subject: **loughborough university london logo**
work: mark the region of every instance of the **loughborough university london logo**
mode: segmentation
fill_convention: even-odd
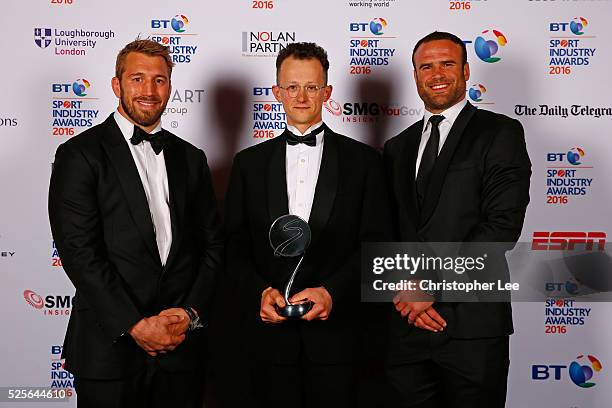
[[[50,45],[52,41],[52,30],[48,28],[34,28],[34,40],[37,46],[44,49]]]

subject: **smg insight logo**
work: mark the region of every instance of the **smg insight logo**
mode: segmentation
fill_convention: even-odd
[[[190,63],[198,51],[198,46],[190,43],[189,38],[198,35],[191,32],[187,33],[190,21],[186,15],[178,14],[170,19],[153,19],[150,23],[150,28],[159,31],[151,34],[151,39],[163,45],[168,47],[173,63]]]
[[[494,63],[501,60],[500,54],[500,47],[504,47],[507,45],[508,41],[505,35],[500,31],[494,29],[481,31],[483,32],[479,35],[478,35],[474,41],[474,50],[479,59],[488,63]],[[472,41],[466,41],[467,44]]]
[[[372,123],[376,122],[381,118],[398,118],[408,116],[423,116],[422,108],[410,108],[406,105],[382,104],[375,102],[346,102],[342,104],[330,98],[323,105],[330,114],[337,117],[341,117],[342,122],[355,123]]]
[[[23,296],[26,302],[33,308],[38,310],[42,310],[44,315],[51,316],[69,316],[71,311],[73,299],[70,295],[46,295],[44,298],[32,290],[28,289],[23,292]]]
[[[579,355],[568,366],[563,364],[536,364],[532,365],[532,370],[531,379],[535,381],[560,381],[564,378],[563,374],[567,369],[567,375],[573,384],[581,388],[592,388],[597,384],[593,381],[597,375],[601,375],[603,366],[600,360],[593,355]]]

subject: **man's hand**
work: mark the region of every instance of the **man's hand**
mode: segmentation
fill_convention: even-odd
[[[183,308],[169,308],[171,309],[166,309],[159,313],[159,316],[170,316],[174,315],[183,317],[183,320],[177,323],[171,324],[168,327],[169,331],[174,335],[181,335],[185,333],[189,328],[190,320],[189,316]]]
[[[178,324],[184,320],[184,316],[173,315],[168,316],[154,316],[142,319],[127,331],[133,337],[137,344],[151,356],[155,356],[159,353],[174,350],[185,338],[184,334],[177,335],[172,333],[169,327],[174,324]]]
[[[268,287],[262,292],[260,310],[260,317],[264,322],[269,323],[280,323],[286,320],[286,318],[279,315],[276,310],[275,306],[285,307],[285,301],[283,297],[278,290],[271,287]]]
[[[416,327],[436,332],[442,330],[446,325],[445,321],[437,312],[433,307],[433,301],[411,301],[406,299],[414,298],[415,294],[409,291],[408,293],[402,292],[398,293],[393,300],[395,308],[400,313],[402,317],[408,317],[409,324],[415,324]]]
[[[307,288],[292,296],[289,300],[292,303],[299,303],[299,302],[307,299],[313,302],[314,304],[311,310],[301,318],[308,321],[316,319],[321,320],[327,320],[332,310],[333,303],[330,293],[323,287],[319,287],[315,288]]]

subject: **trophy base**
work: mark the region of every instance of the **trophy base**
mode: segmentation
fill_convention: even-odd
[[[307,313],[312,309],[313,302],[308,300],[301,303],[289,304],[282,308],[276,307],[277,312],[280,316],[284,317],[293,318],[301,317]]]

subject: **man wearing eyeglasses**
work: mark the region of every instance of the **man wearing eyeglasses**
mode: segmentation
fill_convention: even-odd
[[[389,224],[381,160],[377,152],[366,145],[331,131],[322,120],[322,105],[332,94],[332,86],[327,84],[328,59],[325,50],[313,43],[293,43],[280,52],[276,62],[276,84],[272,88],[275,98],[282,103],[286,114],[287,128],[279,137],[246,149],[236,155],[226,200],[227,254],[228,274],[242,290],[239,300],[246,312],[244,337],[248,339],[255,401],[266,406],[354,407],[356,391],[354,363],[362,328],[358,328],[360,287],[359,254],[361,241],[383,241],[388,239]],[[312,239],[294,283],[290,303],[309,298],[315,304],[302,318],[286,318],[279,315],[276,308],[286,306],[281,291],[295,265],[294,261],[275,257],[268,240],[268,230],[276,218],[287,213],[297,215],[307,221],[312,231]]]

